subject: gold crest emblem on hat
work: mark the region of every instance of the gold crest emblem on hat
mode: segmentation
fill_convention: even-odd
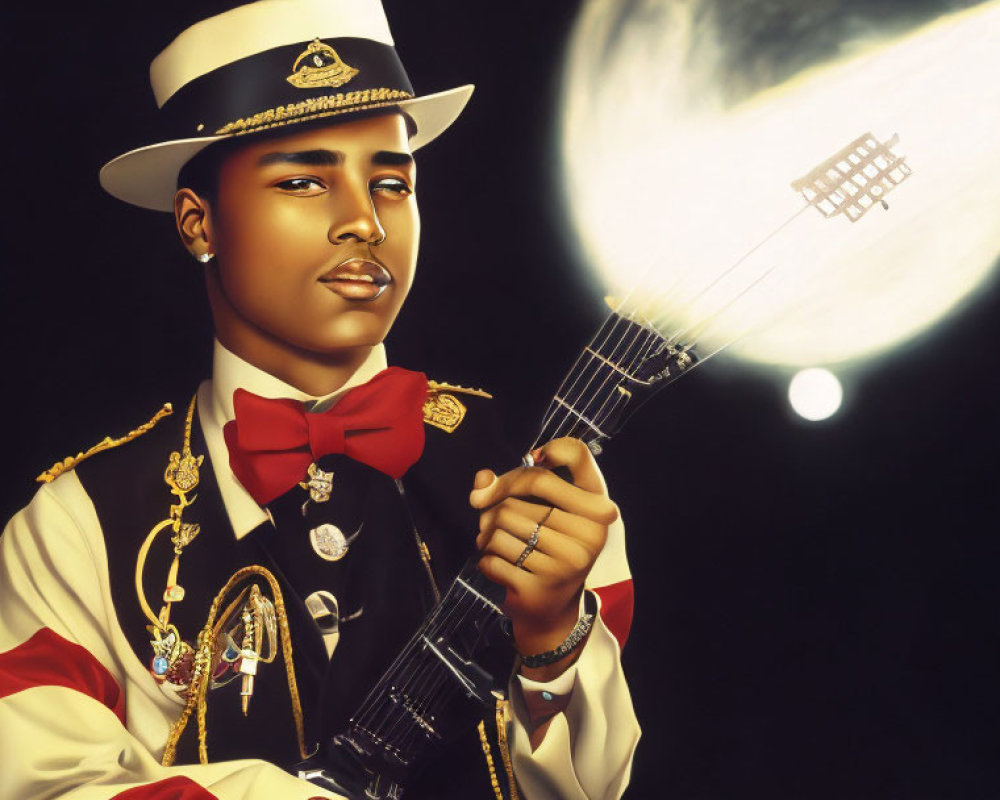
[[[297,58],[293,65],[293,72],[285,80],[299,88],[307,89],[325,86],[338,87],[345,84],[358,74],[359,70],[346,64],[331,46],[316,38]]]

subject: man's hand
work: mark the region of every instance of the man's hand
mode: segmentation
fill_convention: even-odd
[[[477,546],[483,554],[478,565],[485,576],[507,588],[504,611],[512,619],[516,647],[521,654],[532,655],[555,649],[566,639],[578,620],[580,596],[584,581],[605,543],[609,525],[618,518],[618,509],[608,496],[605,482],[588,448],[579,440],[561,437],[533,452],[536,467],[514,469],[498,477],[488,469],[477,473],[470,501],[473,508],[482,509]],[[576,659],[576,653],[550,666],[534,670],[522,669],[523,674],[538,680],[552,679]],[[537,546],[519,566],[515,566],[537,526]],[[573,476],[573,484],[563,480],[549,470],[564,465]]]

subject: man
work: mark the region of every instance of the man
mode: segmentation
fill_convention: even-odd
[[[473,467],[502,462],[491,446],[485,393],[426,381],[422,374],[387,368],[382,343],[413,281],[419,231],[413,151],[443,131],[459,113],[472,87],[416,98],[395,53],[380,6],[367,0],[263,0],[203,21],[184,32],[154,62],[151,75],[169,139],[115,159],[101,172],[104,187],[128,203],[174,212],[180,239],[204,269],[216,333],[214,372],[182,414],[162,415],[118,442],[53,469],[32,504],[13,519],[0,543],[0,797],[337,797],[283,771],[344,728],[382,671],[389,666],[472,548],[464,535],[478,519],[481,572],[507,590],[504,604],[521,664],[510,684],[511,707],[500,706],[492,742],[487,724],[455,740],[444,759],[407,788],[407,797],[469,797],[503,791],[508,755],[516,784],[526,797],[616,797],[624,790],[637,731],[617,658],[625,630],[610,631],[580,588],[604,586],[605,615],[620,622],[628,613],[621,529],[601,476],[585,447],[560,439],[531,454],[540,466],[497,474],[481,469],[468,496]],[[544,467],[567,467],[572,484]]]

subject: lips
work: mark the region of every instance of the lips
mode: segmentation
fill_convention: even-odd
[[[372,300],[380,296],[393,279],[388,271],[378,262],[362,258],[351,258],[342,262],[320,277],[319,281],[335,293],[348,300]]]

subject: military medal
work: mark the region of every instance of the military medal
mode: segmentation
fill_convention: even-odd
[[[346,555],[350,546],[354,542],[361,532],[361,525],[350,537],[346,537],[339,527],[330,523],[324,523],[310,530],[309,535],[311,544],[317,555],[328,561],[338,561]]]
[[[152,637],[150,642],[154,653],[150,663],[150,670],[157,679],[164,680],[169,668],[180,658],[183,648],[188,647],[181,639],[179,633],[174,625],[168,625],[163,629],[151,625],[147,627]]]
[[[221,620],[214,628],[216,632],[212,650],[211,687],[216,688],[227,684],[237,677],[241,677],[241,704],[244,716],[248,713],[250,700],[254,694],[258,663],[272,663],[277,654],[278,644],[277,617],[274,603],[262,593],[260,587],[255,583],[242,591],[221,616]]]
[[[309,496],[302,505],[302,513],[305,517],[309,501],[319,503],[327,502],[330,498],[332,487],[333,472],[326,472],[319,468],[318,464],[312,462],[307,469],[308,480],[299,482],[298,486],[309,491]]]

